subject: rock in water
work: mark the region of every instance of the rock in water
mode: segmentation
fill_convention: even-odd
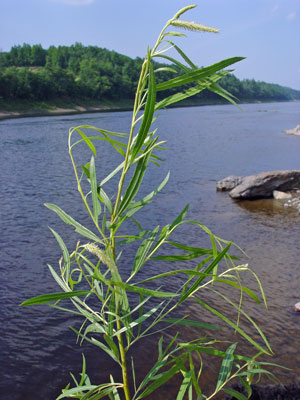
[[[299,302],[295,304],[294,307],[294,308],[296,312],[300,312],[300,302]]]
[[[279,171],[263,172],[256,175],[248,176],[244,178],[240,184],[230,191],[229,195],[234,199],[250,199],[265,198],[272,197],[274,190],[282,191],[286,191],[300,188],[300,170],[281,170]]]
[[[297,127],[293,129],[289,130],[285,130],[284,133],[291,135],[296,135],[300,136],[300,125],[297,125]]]
[[[227,191],[231,190],[242,182],[243,177],[239,176],[229,176],[225,178],[224,179],[217,182],[217,191]]]
[[[279,200],[284,200],[292,198],[292,194],[283,192],[275,190],[274,189],[273,194],[274,199]]]

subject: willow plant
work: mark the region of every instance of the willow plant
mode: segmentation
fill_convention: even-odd
[[[112,400],[140,400],[146,398],[176,375],[178,380],[178,393],[176,399],[210,399],[221,391],[243,400],[247,398],[230,388],[231,381],[238,378],[250,397],[252,379],[263,373],[269,373],[266,369],[268,363],[258,361],[259,356],[273,354],[268,341],[253,319],[242,309],[242,296],[249,296],[258,303],[266,301],[259,279],[247,265],[236,265],[236,259],[228,253],[232,243],[216,236],[200,222],[186,219],[187,205],[171,223],[161,228],[157,226],[151,231],[144,231],[134,215],[148,207],[155,197],[165,186],[169,178],[169,173],[157,188],[143,198],[139,198],[139,190],[149,163],[159,164],[161,158],[156,154],[164,149],[163,142],[152,127],[157,111],[207,89],[234,103],[234,98],[218,84],[219,80],[231,71],[224,69],[243,59],[239,57],[230,58],[204,68],[198,68],[174,42],[175,37],[185,37],[177,28],[195,31],[218,32],[214,29],[180,19],[181,15],[196,6],[192,5],[179,10],[164,26],[153,48],[148,50],[142,66],[135,97],[130,130],[127,134],[114,132],[90,126],[72,127],[69,132],[69,153],[81,198],[94,229],[88,229],[56,205],[46,204],[49,209],[54,211],[65,223],[72,226],[81,238],[71,253],[59,234],[51,229],[63,253],[56,271],[52,266],[48,266],[53,277],[60,287],[61,292],[39,296],[23,302],[23,306],[46,303],[50,306],[83,317],[83,323],[80,329],[71,328],[82,342],[87,341],[106,353],[119,365],[122,373],[122,381],[117,383],[112,375],[110,381],[93,385],[87,375],[84,357],[80,382],[73,375],[74,387],[68,385],[57,399],[70,398],[85,400],[96,400],[106,397]],[[177,309],[187,301],[196,303],[217,317],[250,343],[256,351],[255,356],[249,357],[236,353],[237,343],[233,343],[224,351],[217,347],[217,326],[193,319],[186,315],[178,317]],[[153,332],[162,332],[158,344],[158,359],[141,382],[137,382],[133,361],[128,361],[128,352],[136,342]],[[95,143],[108,142],[122,156],[122,162],[107,175],[100,178],[96,174],[95,160],[97,153]],[[201,388],[202,353],[220,357],[222,361],[215,388],[211,394],[204,394]],[[211,248],[196,247],[169,239],[174,231],[186,224],[199,230],[210,236]],[[163,265],[190,260],[185,269],[170,269],[142,280],[137,279],[141,270],[148,262],[163,261]],[[132,266],[128,265],[128,276],[121,276],[118,265],[122,259],[121,248],[135,242],[138,246]],[[232,320],[208,303],[204,295],[210,290],[236,311],[237,318]],[[196,326],[200,335],[196,340],[186,341],[178,335],[163,335],[168,328],[174,333],[177,326]],[[92,157],[83,165],[75,161],[74,148],[81,144],[87,145]],[[257,279],[259,296],[241,283],[241,275],[249,272]],[[178,276],[183,285],[176,291],[172,292],[163,289],[170,276]],[[219,285],[236,289],[239,294],[237,304],[218,289]],[[239,323],[240,314],[244,316],[253,330],[259,341],[244,330]],[[113,185],[118,176],[118,183],[115,194],[111,196],[107,195],[106,183]],[[166,70],[174,74],[173,78],[157,83],[161,73]],[[136,234],[126,234],[126,228],[134,220],[136,224]],[[163,91],[181,87],[176,93],[163,98]],[[159,58],[171,62],[170,67],[162,63],[159,68],[154,61]],[[64,298],[71,302],[70,307],[60,305]],[[171,48],[175,52],[175,57],[166,54]],[[169,248],[177,251],[166,255]],[[210,329],[214,334],[208,336]]]

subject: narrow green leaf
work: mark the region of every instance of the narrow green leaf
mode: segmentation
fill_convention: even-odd
[[[233,344],[229,346],[225,353],[220,370],[216,387],[216,392],[229,378],[231,373],[234,357],[233,359],[233,354],[236,348],[237,344],[238,343],[233,343]]]
[[[58,293],[54,293],[45,295],[38,296],[27,300],[20,304],[21,306],[25,306],[41,304],[50,302],[51,301],[56,301],[68,298],[79,296],[86,295],[90,293],[90,291],[82,290],[78,291],[74,291]]]
[[[102,243],[102,240],[92,232],[88,229],[83,226],[66,213],[60,208],[54,204],[46,203],[45,206],[51,210],[52,210],[57,213],[58,216],[67,224],[71,225],[76,229],[74,230],[83,236],[93,241]]]
[[[191,370],[185,373],[184,374],[184,378],[182,382],[177,395],[176,400],[183,400],[184,396],[186,391],[190,385],[191,384],[193,371]]]
[[[149,78],[147,99],[145,107],[143,119],[138,133],[137,138],[131,153],[131,163],[133,162],[136,156],[142,147],[150,128],[152,121],[155,107],[156,95],[156,88],[155,77],[153,69],[152,63],[148,61],[149,67]]]
[[[114,213],[113,212],[113,206],[111,201],[106,193],[102,188],[103,187],[98,187],[98,196],[101,202],[105,203],[104,204],[107,208],[110,214]]]
[[[256,303],[260,304],[260,301],[253,291],[246,287],[242,286],[241,286],[237,283],[230,280],[222,279],[217,278],[216,280],[215,278],[215,282],[218,282],[226,284],[234,287],[246,293],[255,300]]]
[[[263,348],[255,341],[245,332],[238,326],[218,311],[210,306],[203,302],[199,299],[195,297],[195,300],[206,309],[210,311],[212,313],[217,316],[226,323],[238,332],[248,341],[255,347],[260,351],[265,354],[271,355],[272,353]]]
[[[147,255],[157,235],[159,229],[158,225],[151,233],[148,238],[143,241],[137,251],[135,258],[133,267],[130,278],[136,274],[140,269],[143,265],[145,261]]]
[[[218,326],[207,323],[202,322],[193,320],[189,320],[184,318],[179,319],[173,318],[166,318],[162,320],[162,322],[166,322],[172,324],[188,326],[198,327],[198,328],[214,330],[222,330],[222,328],[218,327]]]
[[[260,335],[261,337],[264,341],[271,354],[272,354],[272,350],[268,341],[266,337],[260,328],[254,320],[238,305],[236,304],[232,301],[226,296],[225,297],[222,293],[215,291],[213,292],[218,295],[226,301],[232,306],[240,313],[244,315],[248,320],[255,328]]]
[[[138,326],[147,319],[158,311],[158,309],[162,306],[163,302],[156,306],[146,312],[138,318],[130,323],[126,328],[126,326],[122,328],[113,334],[113,336],[115,336],[135,327],[136,326]]]
[[[250,398],[252,393],[252,389],[250,384],[248,384],[248,382],[240,376],[238,376],[239,380],[246,391],[248,395],[248,399]]]
[[[197,69],[187,73],[179,77],[174,78],[168,81],[156,85],[156,91],[160,91],[170,89],[175,87],[180,86],[196,81],[206,78],[211,75],[231,65],[244,59],[244,57],[234,57],[222,61],[205,68]]]
[[[78,127],[74,129],[80,134],[80,135],[83,139],[84,141],[87,145],[92,151],[95,157],[96,155],[96,151],[95,147],[90,139],[82,132],[80,128],[82,127]]]
[[[82,362],[82,366],[81,379],[79,385],[79,386],[83,386],[84,383],[86,378],[86,362],[84,354],[82,354],[82,358],[83,358]]]
[[[187,37],[186,35],[180,32],[172,31],[166,33],[162,36],[167,37]]]
[[[117,346],[114,342],[112,338],[106,334],[104,335],[104,339],[117,359],[118,359],[119,361],[120,357],[119,351]]]
[[[184,92],[175,93],[174,95],[169,96],[157,103],[156,102],[155,110],[168,107],[169,105],[174,104],[197,94],[206,89],[214,91],[210,89],[214,87],[215,83],[221,79],[231,71],[221,71],[201,81],[197,81],[197,85],[194,87],[186,89]]]
[[[120,282],[111,282],[115,285],[122,288],[122,289],[134,292],[140,294],[148,296],[156,297],[161,298],[166,298],[177,297],[178,295],[177,293],[165,292],[148,289],[132,285],[127,284],[123,282],[119,281]]]
[[[74,328],[72,327],[70,327],[77,335],[81,337],[85,340],[91,343],[100,348],[105,352],[115,361],[119,364],[120,364],[120,362],[118,358],[117,358],[115,354],[111,349],[101,342],[92,337],[90,338],[84,335]]]
[[[67,248],[60,235],[56,232],[50,227],[49,228],[55,237],[63,253],[64,261],[65,264],[64,275],[65,280],[68,282],[70,275],[70,259],[69,252]]]
[[[118,212],[120,216],[127,208],[134,199],[139,189],[146,170],[147,166],[151,153],[149,153],[146,157],[139,160],[136,166],[135,171],[131,180],[126,190],[122,200],[119,206]]]
[[[169,56],[168,56],[161,54],[156,54],[152,57],[162,58],[165,59],[178,66],[180,71],[181,69],[184,72],[188,72],[191,70],[188,67],[177,60]]]
[[[168,381],[181,370],[184,364],[184,361],[177,361],[175,365],[165,372],[161,374],[161,376],[157,379],[144,390],[141,395],[137,397],[137,400],[141,399],[149,395]]]
[[[90,163],[90,179],[92,196],[93,210],[94,218],[97,224],[98,222],[98,216],[99,216],[101,212],[101,208],[100,204],[98,200],[97,183],[95,165],[95,160],[93,156],[92,157]]]
[[[100,187],[101,187],[112,178],[123,169],[124,165],[124,161],[121,163],[100,182]]]
[[[212,254],[211,253],[211,249],[202,249],[202,252],[199,248],[199,251],[196,251],[196,252],[183,255],[170,255],[156,256],[151,258],[151,260],[171,261],[183,261],[190,260],[201,257],[204,255]]]
[[[155,73],[162,72],[169,72],[176,73],[178,72],[174,69],[169,67],[160,67],[162,68],[157,68],[155,71]]]
[[[172,44],[174,48],[180,55],[191,68],[195,70],[196,68],[197,70],[197,67],[190,59],[178,46],[173,43]]]
[[[119,237],[126,237],[126,239],[119,241],[116,242],[116,246],[123,245],[134,242],[134,241],[143,239],[144,237],[150,233],[150,231],[144,231],[142,230],[138,235],[134,235],[118,236]]]
[[[231,243],[225,248],[224,248],[212,262],[205,270],[203,276],[202,276],[196,280],[192,286],[185,292],[183,294],[180,300],[180,304],[184,301],[194,293],[205,278],[205,277],[213,271],[216,265],[223,259],[225,255],[228,251],[231,245]]]
[[[227,394],[237,399],[238,400],[247,400],[248,398],[241,393],[236,391],[236,390],[229,388],[224,388],[223,391]]]
[[[56,400],[59,400],[68,397],[72,396],[73,397],[72,395],[76,395],[83,394],[83,392],[92,390],[98,387],[94,385],[84,385],[84,386],[72,388],[65,391],[64,392],[64,393],[59,396],[58,396]]]

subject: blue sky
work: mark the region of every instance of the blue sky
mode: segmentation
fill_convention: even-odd
[[[40,43],[45,49],[52,45],[70,45],[78,41],[86,45],[97,45],[133,57],[144,56],[148,44],[152,45],[165,22],[180,8],[189,4],[197,4],[197,8],[187,13],[184,18],[220,29],[220,34],[202,33],[189,33],[188,39],[180,39],[180,45],[198,66],[205,66],[231,56],[244,56],[248,58],[236,65],[235,75],[241,79],[247,78],[280,84],[300,90],[300,0],[203,0],[199,1],[177,0],[0,0],[0,50],[7,51],[13,45],[26,43],[33,44]]]

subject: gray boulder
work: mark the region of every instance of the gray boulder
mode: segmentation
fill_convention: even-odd
[[[276,190],[284,192],[287,191],[300,188],[300,170],[281,170],[279,171],[263,172],[256,175],[248,176],[244,178],[241,183],[231,190],[229,194],[231,198],[236,199],[248,199],[267,198],[273,196],[273,191]]]
[[[218,181],[216,187],[218,192],[219,191],[227,191],[231,190],[241,183],[243,178],[244,177],[238,176],[228,176],[222,180]]]

